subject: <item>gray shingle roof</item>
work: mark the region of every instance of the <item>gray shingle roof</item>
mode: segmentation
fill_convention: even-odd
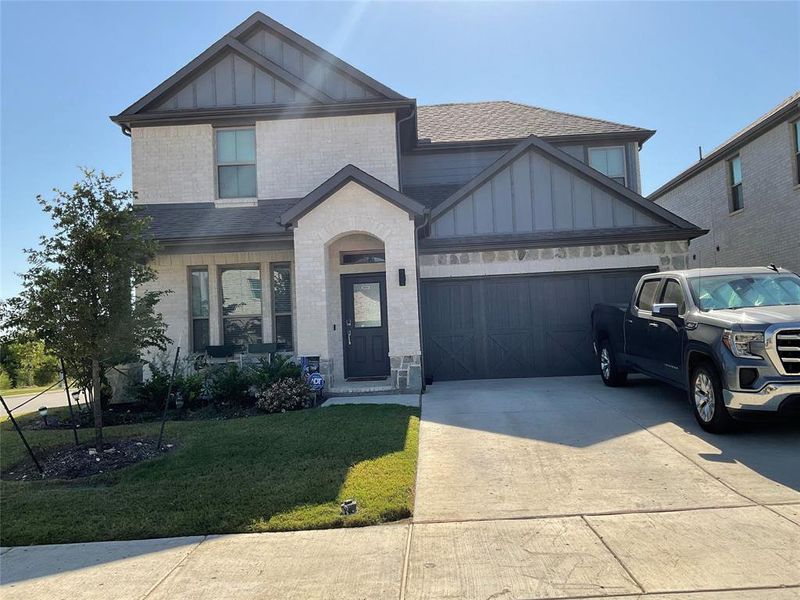
[[[429,208],[433,208],[456,192],[464,184],[438,184],[416,185],[408,185],[403,187],[403,193],[409,197],[423,204]]]
[[[532,134],[542,137],[619,133],[639,133],[645,140],[655,132],[646,129],[542,108],[508,101],[492,101],[488,102],[446,104],[423,106],[417,108],[418,136],[421,142],[427,138],[433,143],[479,141],[507,139],[522,139]]]
[[[144,204],[138,205],[143,215],[151,218],[150,231],[156,239],[163,241],[200,240],[205,238],[236,237],[255,237],[285,233],[285,228],[278,223],[279,216],[290,207],[297,203],[300,199],[273,199],[259,202],[258,206],[248,207],[233,207],[215,208],[214,203],[156,204]]]

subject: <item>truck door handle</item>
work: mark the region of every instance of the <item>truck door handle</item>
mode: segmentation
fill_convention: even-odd
[[[626,321],[629,323],[633,323],[633,319],[627,319]]]
[[[659,327],[659,324],[655,322],[649,322],[648,325],[649,327],[653,327],[655,328]]]

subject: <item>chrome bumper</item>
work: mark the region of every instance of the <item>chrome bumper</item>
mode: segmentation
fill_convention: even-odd
[[[765,385],[761,390],[750,392],[723,390],[725,404],[729,409],[736,410],[747,410],[776,412],[779,408],[782,402],[788,397],[795,394],[800,394],[800,382],[783,384],[779,383],[770,383]]]

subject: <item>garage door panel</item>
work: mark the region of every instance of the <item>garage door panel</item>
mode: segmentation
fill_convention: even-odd
[[[592,374],[598,371],[591,343],[591,309],[597,302],[627,302],[640,276],[650,270],[592,272],[460,279],[456,280],[422,280],[422,320],[425,375],[435,380],[574,375]]]

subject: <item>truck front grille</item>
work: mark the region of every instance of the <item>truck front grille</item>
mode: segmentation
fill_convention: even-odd
[[[788,374],[800,374],[800,328],[793,330],[781,330],[776,333],[776,350],[785,372]]]

